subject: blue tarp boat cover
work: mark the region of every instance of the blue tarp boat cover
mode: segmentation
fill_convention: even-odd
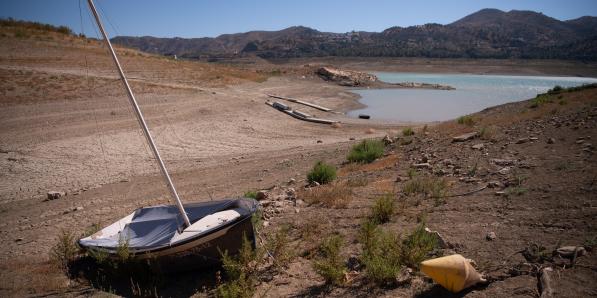
[[[173,205],[160,205],[137,209],[133,214],[132,220],[121,228],[121,232],[107,238],[99,237],[95,239],[88,237],[80,240],[80,244],[85,247],[89,247],[116,248],[123,241],[128,242],[129,249],[136,250],[142,250],[151,249],[168,246],[173,236],[178,232],[182,231],[184,226],[184,222],[178,211],[177,207]],[[232,199],[209,202],[205,202],[185,204],[184,208],[188,216],[191,224],[208,215],[234,207],[239,200]],[[246,209],[246,214],[241,214],[244,216],[253,212],[253,210]]]

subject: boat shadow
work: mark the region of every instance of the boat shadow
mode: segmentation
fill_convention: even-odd
[[[189,297],[200,292],[207,293],[218,285],[217,276],[222,266],[217,265],[206,267],[199,270],[171,273],[163,272],[159,266],[146,261],[105,261],[100,263],[89,257],[83,257],[72,262],[69,267],[69,273],[70,277],[90,286],[96,290],[126,297]]]

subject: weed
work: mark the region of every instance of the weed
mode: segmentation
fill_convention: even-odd
[[[597,245],[597,236],[593,236],[592,238],[586,238],[584,242],[583,243],[583,247],[589,251],[590,252],[594,251],[593,250]]]
[[[390,221],[393,214],[395,210],[395,205],[394,194],[389,193],[384,195],[377,199],[372,207],[370,216],[371,220],[377,224],[382,224]]]
[[[307,175],[307,179],[310,183],[317,182],[320,184],[326,184],[332,181],[336,178],[336,168],[332,165],[327,164],[321,161],[318,161]]]
[[[519,186],[516,187],[508,188],[505,192],[507,196],[516,195],[516,196],[520,196],[526,193],[527,189]]]
[[[560,99],[558,102],[559,105],[566,105],[567,103],[567,101],[563,99]]]
[[[493,127],[484,126],[482,127],[481,127],[478,133],[479,133],[479,137],[484,140],[491,140],[494,138],[495,134],[495,128]]]
[[[543,104],[550,103],[552,102],[550,97],[548,95],[544,94],[540,94],[535,97],[535,98],[531,100],[530,108],[536,108]]]
[[[464,115],[466,116],[461,116],[457,118],[457,123],[460,124],[469,126],[473,126],[476,122],[472,115]]]
[[[118,256],[118,260],[123,263],[124,263],[129,260],[132,256],[129,249],[129,239],[126,237],[121,237],[118,242],[118,245],[116,249],[116,255]]]
[[[256,231],[260,231],[263,225],[263,212],[261,208],[257,208],[256,212],[252,214],[251,221],[253,226]]]
[[[351,188],[341,184],[337,183],[332,183],[330,184],[308,189],[301,192],[300,196],[307,204],[320,204],[327,207],[343,208],[347,206],[352,199],[352,195],[353,193]]]
[[[255,250],[245,234],[243,235],[243,239],[240,251],[237,256],[230,256],[227,251],[221,252],[222,266],[225,272],[227,278],[227,282],[220,284],[217,288],[215,293],[217,297],[252,297],[254,293],[256,279],[254,274],[257,269],[259,253]]]
[[[366,186],[368,183],[368,179],[365,177],[354,177],[350,178],[346,181],[346,185],[350,187],[359,187]]]
[[[284,267],[294,258],[295,254],[291,249],[289,245],[289,236],[290,225],[285,224],[274,234],[267,238],[267,243],[266,241],[265,247],[271,254],[276,260],[276,265]]]
[[[409,168],[407,171],[407,176],[410,178],[408,179],[412,179],[417,176],[417,171],[413,168]]]
[[[344,283],[344,274],[346,271],[345,263],[340,254],[341,248],[344,241],[342,236],[336,234],[328,237],[323,240],[319,248],[319,257],[313,264],[315,271],[324,278],[327,284],[340,285]]]
[[[400,248],[399,237],[391,232],[383,230],[371,221],[365,221],[361,227],[361,233],[360,238],[363,245],[363,251],[361,259],[365,268],[365,274],[368,279],[377,284],[385,286],[394,284],[396,281],[396,276],[400,270],[401,266]]]
[[[437,240],[436,236],[425,231],[425,223],[423,222],[417,226],[414,231],[410,234],[402,241],[401,254],[401,259],[403,264],[411,268],[418,268],[420,262],[424,260],[430,252],[436,248],[437,244]]]
[[[551,89],[546,92],[549,94],[557,94],[563,91],[564,89],[559,85],[554,86],[552,89]]]
[[[403,193],[409,196],[415,194],[423,194],[435,198],[439,198],[444,197],[447,187],[447,182],[445,179],[441,179],[433,177],[429,178],[417,178],[407,181],[403,187]]]
[[[414,130],[410,127],[406,127],[408,128],[404,128],[402,131],[403,136],[411,136],[415,134]]]
[[[411,138],[405,138],[403,139],[402,139],[400,144],[403,145],[408,145],[412,143],[413,141],[413,139]]]
[[[384,152],[384,145],[382,141],[378,140],[364,140],[359,143],[353,146],[347,158],[351,162],[356,162],[371,163],[376,159],[382,156]]]
[[[257,195],[257,192],[253,190],[250,190],[246,191],[243,195],[243,197],[247,198],[256,199]]]
[[[76,238],[75,233],[66,230],[62,230],[58,236],[55,243],[52,247],[50,251],[50,259],[58,265],[65,271],[63,272],[68,272],[69,264],[75,259],[79,252],[79,248],[76,242]]]
[[[422,132],[425,133],[428,131],[428,126],[429,125],[425,124],[422,129]]]

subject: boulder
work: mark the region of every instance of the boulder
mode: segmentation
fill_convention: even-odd
[[[362,72],[347,70],[340,70],[335,68],[329,67],[320,67],[315,73],[325,80],[334,82],[340,85],[345,86],[366,86],[379,80],[375,75]]]
[[[471,133],[467,133],[457,136],[453,137],[453,142],[463,142],[477,137],[479,133],[475,132],[469,132]]]

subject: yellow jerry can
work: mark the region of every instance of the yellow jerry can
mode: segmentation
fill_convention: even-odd
[[[474,268],[467,259],[466,259],[461,255],[455,254],[453,255],[423,261],[420,265],[420,270],[433,279],[437,283],[441,285],[448,290],[454,293],[458,292],[479,282],[485,281],[479,273]]]

